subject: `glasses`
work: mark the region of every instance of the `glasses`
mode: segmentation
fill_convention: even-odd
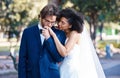
[[[53,25],[57,24],[56,23],[56,21],[54,21],[52,22],[46,19],[44,19],[46,23]]]

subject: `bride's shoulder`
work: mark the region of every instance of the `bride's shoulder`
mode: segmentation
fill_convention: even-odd
[[[80,33],[76,32],[77,31],[72,31],[70,35],[70,39],[74,40],[76,44],[77,42],[77,45],[80,41]]]
[[[81,34],[76,31],[71,31],[70,36],[74,37],[73,36],[79,37],[80,35]]]

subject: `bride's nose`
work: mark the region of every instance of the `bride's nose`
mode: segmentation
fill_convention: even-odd
[[[58,22],[58,27],[60,27],[60,22]]]
[[[60,22],[59,21],[58,26],[60,26],[61,28],[62,23]]]

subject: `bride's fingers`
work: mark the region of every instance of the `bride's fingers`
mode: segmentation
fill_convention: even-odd
[[[52,33],[52,29],[50,28],[48,29],[50,33]]]
[[[49,31],[51,31],[51,28],[48,28]]]
[[[48,29],[51,35],[54,35],[55,34],[51,28]]]

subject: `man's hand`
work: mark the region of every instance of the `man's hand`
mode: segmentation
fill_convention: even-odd
[[[46,40],[47,39],[50,37],[50,32],[49,34],[48,27],[46,25],[43,30],[42,28],[42,33]]]

